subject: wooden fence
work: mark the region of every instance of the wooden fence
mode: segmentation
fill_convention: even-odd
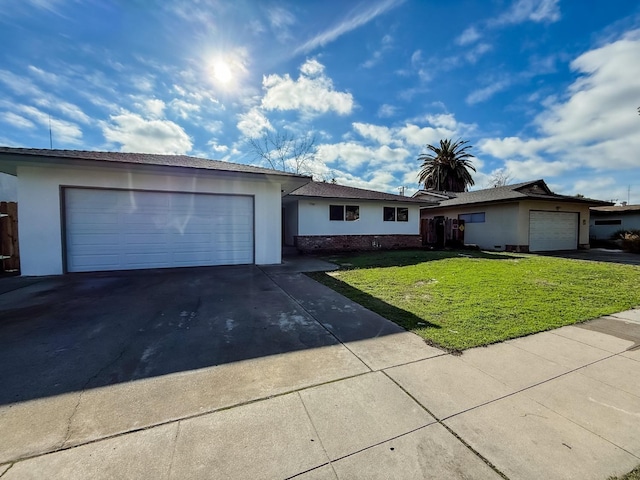
[[[425,218],[421,219],[420,229],[423,245],[433,246],[437,248],[460,246],[464,244],[464,232],[465,228],[463,220],[459,220],[455,218],[436,217],[434,218]]]
[[[0,272],[16,272],[20,270],[18,237],[18,210],[16,202],[0,202]]]

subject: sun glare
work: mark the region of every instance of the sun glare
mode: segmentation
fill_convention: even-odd
[[[214,76],[217,81],[223,84],[227,84],[232,80],[233,76],[231,69],[227,62],[223,61],[224,60],[219,60],[214,63],[213,70]]]

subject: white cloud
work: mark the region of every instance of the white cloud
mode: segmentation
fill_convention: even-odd
[[[296,18],[291,12],[281,7],[276,7],[270,6],[267,12],[267,16],[269,23],[279,42],[284,43],[292,39],[292,37],[288,28],[296,23]]]
[[[301,67],[301,73],[297,80],[293,80],[288,74],[281,76],[276,74],[265,76],[263,80],[263,87],[265,94],[262,100],[262,107],[268,110],[296,110],[308,115],[316,115],[333,111],[341,115],[345,115],[351,113],[354,103],[351,93],[339,92],[334,89],[332,80],[323,73],[323,66],[316,60],[307,60]]]
[[[90,119],[78,106],[54,97],[52,100],[43,97],[39,98],[35,98],[34,101],[38,106],[58,111],[67,117],[86,124],[90,123]]]
[[[377,115],[380,118],[387,118],[395,116],[397,114],[398,108],[395,106],[388,104],[382,104],[378,110]]]
[[[324,66],[315,59],[308,59],[300,68],[301,73],[309,77],[315,77],[320,75],[324,73]]]
[[[19,76],[7,70],[0,70],[0,82],[4,83],[10,90],[19,95],[34,97],[42,97],[44,92],[34,85],[32,81],[28,78]]]
[[[247,112],[239,115],[239,120],[237,127],[244,136],[251,138],[259,137],[265,130],[272,131],[273,127],[266,117],[257,107],[254,107]]]
[[[29,65],[28,69],[39,78],[43,81],[49,84],[54,85],[59,85],[63,81],[61,76],[48,72],[32,65]]]
[[[506,89],[511,85],[511,80],[507,78],[493,82],[485,87],[476,90],[470,93],[466,98],[466,104],[472,105],[483,102],[489,99],[497,93]]]
[[[23,129],[32,129],[37,126],[30,120],[20,115],[16,114],[12,112],[3,112],[2,116],[0,117],[4,123],[8,124],[16,128]]]
[[[164,113],[165,105],[164,101],[159,99],[154,98],[150,99],[145,99],[144,104],[147,115],[157,118],[163,117]]]
[[[24,105],[18,105],[17,110],[33,119],[43,127],[43,132],[48,132],[50,124],[54,146],[60,143],[67,144],[81,144],[82,132],[77,124],[53,117],[32,106]]]
[[[506,12],[488,23],[493,26],[517,24],[529,21],[537,23],[550,23],[559,21],[561,17],[559,6],[559,0],[516,0]]]
[[[475,42],[481,38],[481,35],[475,27],[470,26],[462,32],[462,33],[455,41],[458,45],[465,46]]]
[[[381,0],[372,4],[368,4],[366,9],[360,4],[348,13],[346,17],[337,24],[318,34],[297,48],[293,52],[294,56],[300,53],[307,53],[318,47],[324,46],[332,42],[344,34],[364,25],[378,16],[404,3],[404,0]]]
[[[371,68],[377,64],[382,60],[384,54],[392,48],[393,38],[388,34],[383,36],[381,41],[381,45],[379,49],[373,52],[372,56],[366,61],[362,64],[362,68]]]
[[[216,140],[212,140],[207,143],[215,153],[225,153],[229,151],[229,147],[225,145],[220,145]]]
[[[580,75],[568,89],[563,100],[549,103],[546,109],[536,117],[537,135],[527,140],[515,137],[485,139],[480,145],[483,151],[498,158],[514,161],[514,157],[523,161],[510,167],[511,172],[518,173],[517,166],[533,173],[553,175],[579,167],[588,167],[599,170],[632,169],[638,166],[637,156],[640,149],[640,137],[638,130],[637,102],[640,97],[640,63],[636,61],[640,56],[640,29],[628,33],[618,40],[585,53],[571,63],[571,68]],[[553,156],[556,160],[552,162],[541,161],[545,156]]]
[[[390,128],[384,126],[380,126],[355,122],[352,125],[353,129],[363,137],[373,140],[382,145],[387,145],[395,142],[393,138],[393,133]]]
[[[170,108],[176,112],[182,119],[188,119],[192,114],[200,111],[200,105],[195,103],[188,102],[180,99],[174,98],[169,104]]]
[[[485,43],[479,43],[466,53],[464,54],[465,58],[469,63],[474,64],[477,62],[480,57],[491,50],[492,50],[492,45]]]
[[[456,137],[456,133],[454,130],[440,127],[420,127],[417,125],[408,123],[397,132],[403,138],[411,145],[423,147],[427,144],[433,144],[439,142],[439,139]]]
[[[384,165],[390,169],[395,165],[403,168],[400,163],[410,155],[410,152],[404,148],[391,148],[385,145],[377,147],[370,147],[353,142],[342,142],[335,144],[323,144],[318,146],[317,158],[328,164],[335,163],[339,166],[351,169],[356,169],[365,164],[370,165]]]
[[[120,144],[120,150],[126,152],[158,153],[173,154],[184,154],[190,151],[192,147],[191,139],[181,127],[172,121],[154,119],[148,120],[135,113],[125,111],[120,114],[110,116],[110,122],[102,122],[102,133],[109,142]]]

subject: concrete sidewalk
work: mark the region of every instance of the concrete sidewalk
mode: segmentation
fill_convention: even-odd
[[[124,427],[70,444],[0,464],[1,479],[44,478],[171,478],[270,479],[274,478],[327,479],[503,478],[524,479],[555,478],[605,479],[608,475],[625,473],[640,462],[640,310],[627,311],[578,326],[572,326],[469,351],[457,357],[426,345],[421,339],[286,266],[263,270],[273,283],[290,297],[300,316],[316,323],[337,341],[322,347],[249,360],[195,372],[171,374],[85,392],[93,400],[77,429],[90,429],[102,405],[109,405],[112,420]],[[200,411],[192,409],[137,425],[127,420],[145,394],[152,395],[164,410],[163,393],[179,389],[182,397],[170,397],[187,404],[196,392],[205,389],[213,407]],[[33,436],[29,421],[35,402],[50,413],[50,422],[57,425],[56,403],[80,406],[77,395],[68,394],[16,404],[0,413],[24,429],[24,437]],[[118,388],[134,396],[120,409],[108,400]],[[0,454],[10,452],[15,445],[5,445],[0,435]],[[142,407],[154,411],[153,401]],[[317,367],[329,365],[328,373]],[[299,380],[285,381],[291,374]]]

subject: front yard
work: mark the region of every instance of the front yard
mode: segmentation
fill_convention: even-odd
[[[330,261],[340,264],[343,268],[334,272],[309,274],[315,279],[424,338],[430,343],[455,351],[493,343],[591,319],[640,306],[640,267],[634,266],[518,254],[461,252],[393,251],[331,257]]]

